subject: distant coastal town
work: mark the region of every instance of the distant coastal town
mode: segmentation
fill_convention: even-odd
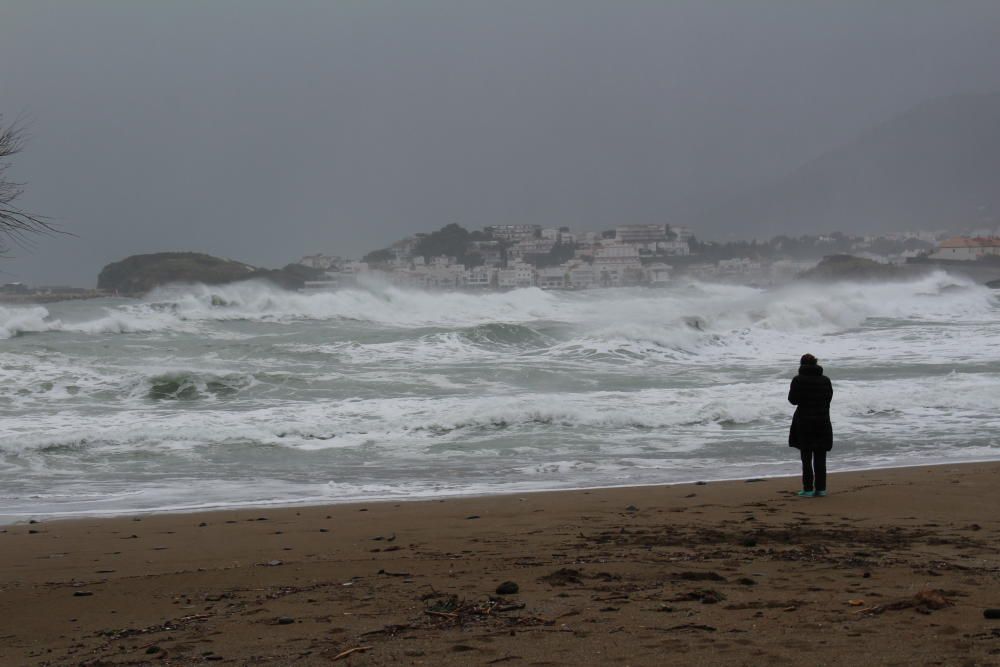
[[[815,266],[822,257],[847,255],[884,266],[926,263],[967,263],[990,258],[1000,261],[1000,230],[981,230],[969,236],[950,236],[942,231],[921,231],[859,237],[840,234],[796,237],[778,236],[768,241],[700,242],[688,227],[665,224],[621,225],[602,232],[575,232],[569,228],[524,224],[495,225],[472,231],[451,223],[435,232],[412,235],[354,261],[322,253],[301,257],[299,264],[324,272],[322,279],[306,281],[304,290],[326,290],[353,285],[374,275],[395,285],[427,289],[510,289],[530,287],[573,290],[630,286],[664,286],[681,277],[734,282],[759,286],[781,283]]]
[[[260,268],[240,261],[191,252],[164,252],[127,257],[102,268],[96,289],[70,286],[31,286],[17,281],[0,285],[0,303],[40,303],[111,296],[140,297],[158,286],[181,283],[223,284],[255,279],[306,292],[325,291],[372,283],[419,289],[476,290],[505,290],[533,287],[549,290],[575,290],[635,286],[663,287],[682,280],[718,281],[764,287],[781,284],[798,277],[822,279],[887,279],[905,277],[937,267],[963,274],[991,286],[1000,285],[1000,230],[980,230],[958,237],[942,231],[916,231],[873,236],[851,236],[836,232],[826,235],[778,236],[766,241],[702,242],[685,226],[646,224],[621,225],[601,232],[575,232],[569,228],[524,224],[496,225],[470,231],[457,224],[449,224],[434,232],[413,234],[355,260],[326,254],[310,254],[279,269]]]

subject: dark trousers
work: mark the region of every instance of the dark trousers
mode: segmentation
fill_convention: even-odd
[[[802,465],[802,474],[803,490],[810,491],[826,491],[826,451],[803,448],[800,450]]]

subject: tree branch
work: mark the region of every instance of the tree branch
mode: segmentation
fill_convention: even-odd
[[[4,175],[11,163],[7,159],[23,150],[25,136],[22,128],[16,122],[8,126],[0,125],[0,256],[5,255],[12,244],[28,249],[32,244],[32,238],[38,235],[69,234],[53,225],[47,218],[27,213],[13,203],[24,193],[22,183],[7,180]]]

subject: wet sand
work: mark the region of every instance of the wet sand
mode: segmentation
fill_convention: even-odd
[[[807,665],[1000,665],[1000,621],[984,618],[984,608],[1000,608],[1000,462],[833,474],[829,498],[796,498],[797,479],[781,479],[533,494],[435,501],[253,510],[29,523],[0,527],[0,665],[242,664],[246,665]]]

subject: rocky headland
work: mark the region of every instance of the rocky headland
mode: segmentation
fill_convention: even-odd
[[[199,283],[213,285],[256,279],[266,280],[288,289],[296,289],[302,287],[305,281],[317,278],[323,272],[296,264],[290,264],[281,269],[268,269],[253,266],[247,263],[194,252],[163,252],[158,253],[134,255],[105,266],[98,276],[98,289],[125,295],[143,294],[159,286],[174,283]]]

